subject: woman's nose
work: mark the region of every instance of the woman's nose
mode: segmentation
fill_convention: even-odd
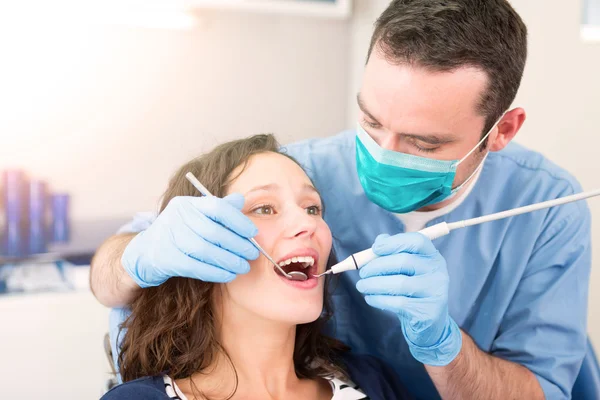
[[[308,214],[305,209],[299,209],[288,215],[288,220],[286,224],[289,237],[310,237],[316,232],[317,224],[316,217]]]

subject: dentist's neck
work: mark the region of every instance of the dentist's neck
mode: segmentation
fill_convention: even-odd
[[[296,325],[266,319],[251,312],[230,300],[226,299],[215,307],[218,317],[216,329],[220,343],[227,354],[219,353],[213,366],[199,376],[192,378],[197,387],[210,397],[229,397],[235,388],[235,377],[237,373],[237,385],[236,394],[233,399],[246,397],[250,395],[255,398],[264,398],[268,395],[277,398],[283,398],[284,394],[294,390],[299,382],[294,369],[293,356],[295,345]],[[179,387],[187,393],[185,380]]]

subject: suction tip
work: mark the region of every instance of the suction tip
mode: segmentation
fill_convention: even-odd
[[[321,274],[315,275],[312,276],[315,278],[319,278],[326,275],[331,274],[333,272],[330,268],[330,270],[328,270]]]

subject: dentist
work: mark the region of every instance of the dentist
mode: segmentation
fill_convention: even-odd
[[[457,231],[432,243],[416,231],[433,224],[461,220],[580,192],[580,186],[572,176],[537,153],[511,142],[527,117],[523,108],[510,108],[521,82],[527,54],[527,29],[507,0],[394,0],[377,20],[357,101],[361,111],[357,129],[324,139],[314,139],[291,145],[286,150],[308,170],[328,208],[325,217],[333,233],[335,252],[339,259],[370,247],[380,256],[360,270],[343,273],[334,295],[335,323],[331,332],[358,353],[375,355],[393,366],[407,388],[418,398],[476,399],[568,399],[585,354],[588,283],[591,262],[589,210],[582,202]],[[194,214],[202,213],[204,225],[190,225],[189,205],[178,204],[155,220],[152,216],[140,216],[121,234],[108,239],[93,259],[91,283],[96,296],[105,306],[120,306],[136,296],[139,287],[156,286],[177,275],[213,282],[227,282],[249,270],[248,262],[259,254],[241,240],[226,240],[226,229],[245,239],[256,234],[255,226],[239,212],[244,198],[198,201]],[[191,246],[202,250],[192,255],[182,250]]]

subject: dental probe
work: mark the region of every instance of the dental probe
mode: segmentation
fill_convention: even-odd
[[[452,223],[443,222],[421,230],[418,232],[433,240],[447,235],[453,230],[481,224],[488,222],[511,217],[543,209],[549,208],[581,200],[598,196],[600,195],[600,189],[581,193],[543,202],[521,207],[476,218],[464,220]],[[363,251],[353,254],[341,262],[333,266],[323,274],[315,275],[316,278],[327,274],[335,274],[346,271],[358,269],[378,257],[370,248]]]
[[[289,273],[285,272],[258,243],[254,238],[248,238],[264,256],[287,278],[291,280],[298,281],[304,281],[308,279],[307,275],[299,271],[292,271]],[[192,185],[203,195],[207,197],[214,197],[202,183],[189,171],[185,176]]]

